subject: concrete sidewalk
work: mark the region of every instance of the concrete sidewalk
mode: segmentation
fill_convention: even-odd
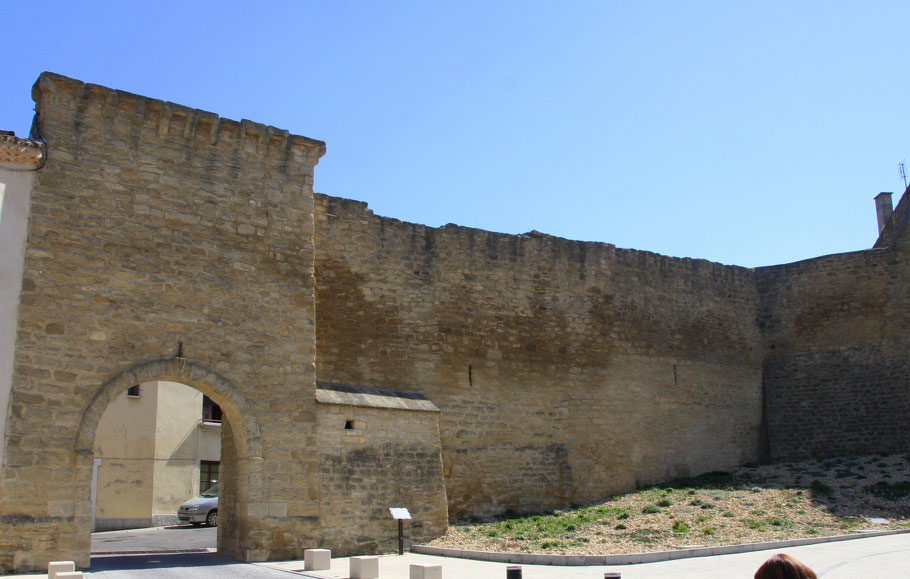
[[[910,576],[910,534],[856,539],[847,541],[727,555],[712,556],[633,565],[599,566],[568,566],[522,565],[522,579],[602,579],[605,572],[620,572],[623,579],[706,578],[751,578],[759,566],[774,553],[785,552],[801,560],[812,567],[820,577],[827,579],[889,579],[900,576]],[[408,553],[404,555],[386,555],[380,557],[379,568],[381,579],[408,579],[410,564],[442,564],[443,576],[452,579],[505,579],[507,564]],[[332,559],[331,571],[305,572],[303,561],[257,564],[296,573],[306,577],[325,579],[349,578],[349,558]]]
[[[861,538],[847,541],[725,555],[711,556],[632,565],[592,566],[568,566],[522,565],[522,579],[602,579],[605,572],[620,572],[623,579],[703,578],[751,578],[760,564],[776,552],[786,552],[811,566],[819,576],[828,579],[880,579],[910,576],[910,533],[886,536]],[[505,579],[508,564],[407,553],[403,555],[385,555],[378,558],[381,579],[408,579],[410,564],[442,564],[443,577],[450,579]],[[289,577],[294,575],[317,579],[340,579],[349,577],[349,558],[335,558],[329,571],[305,572],[303,561],[271,562],[248,564],[234,564],[232,576],[244,576],[243,568],[249,569],[251,575],[256,575],[254,568],[267,569]],[[107,578],[127,579],[150,576],[148,571],[140,571],[125,564],[123,568],[88,571],[86,577],[97,575]],[[182,569],[170,568],[167,577],[200,577],[199,567]],[[45,578],[44,574],[1,576],[24,578]]]

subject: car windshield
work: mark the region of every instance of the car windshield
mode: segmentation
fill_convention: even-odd
[[[205,491],[200,496],[209,497],[218,497],[218,484],[217,482]]]

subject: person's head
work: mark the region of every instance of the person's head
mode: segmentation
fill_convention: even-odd
[[[766,561],[756,572],[754,576],[755,579],[817,579],[816,573],[806,565],[798,560],[786,554],[776,554]]]

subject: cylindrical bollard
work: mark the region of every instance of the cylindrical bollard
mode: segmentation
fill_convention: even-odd
[[[522,570],[521,566],[508,566],[506,570],[506,579],[522,579]]]

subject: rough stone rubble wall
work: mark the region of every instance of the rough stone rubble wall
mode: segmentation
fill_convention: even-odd
[[[910,297],[907,290],[910,279],[905,238],[895,249],[884,248],[830,256],[756,270],[762,303],[759,321],[765,346],[764,381],[769,457],[775,461],[905,450],[910,442],[910,430],[906,427],[910,412]]]
[[[457,517],[558,507],[599,498],[643,484],[732,466],[757,459],[761,408],[761,348],[755,319],[758,303],[752,270],[534,234],[511,236],[453,226],[436,229],[375,216],[362,203],[316,195],[317,364],[319,380],[420,391],[440,407],[440,432],[450,516]]]
[[[358,522],[356,532],[340,527],[321,535],[321,544],[332,547],[333,552],[362,553],[389,552],[397,550],[397,523],[392,518],[388,508],[408,507],[412,520],[407,522],[406,535],[409,544],[432,539],[444,534],[449,524],[440,450],[438,412],[422,412],[334,405],[318,405],[317,431],[322,509],[324,518]]]

